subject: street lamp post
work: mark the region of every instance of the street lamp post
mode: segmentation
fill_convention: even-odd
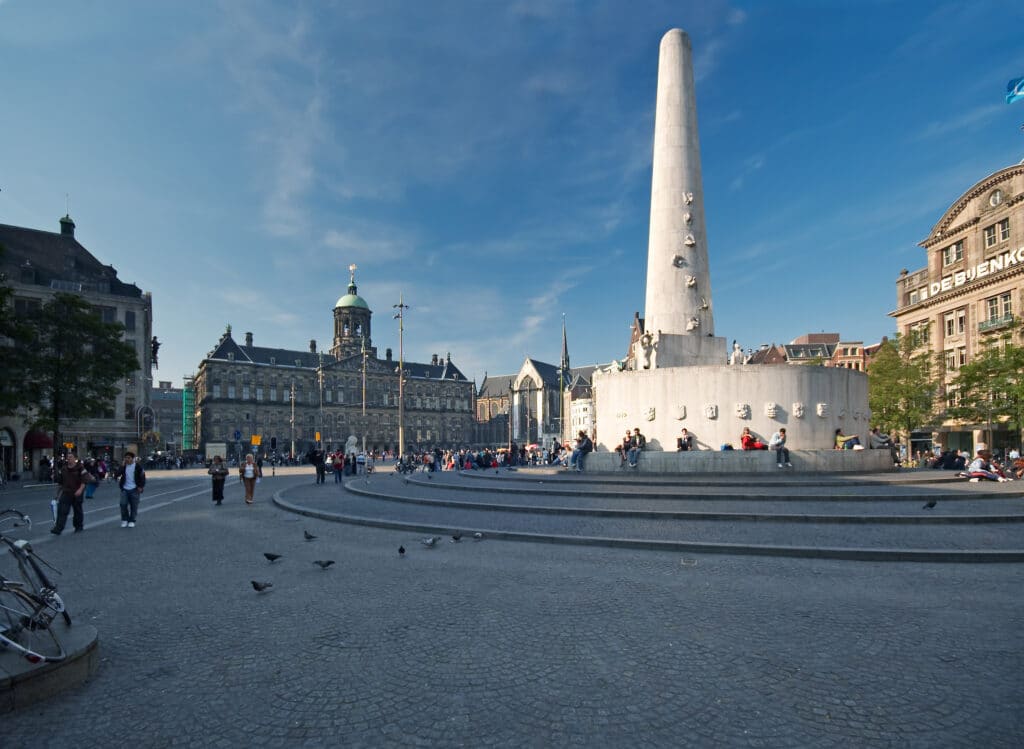
[[[399,391],[398,414],[399,419],[398,442],[398,456],[403,457],[405,449],[404,428],[404,343],[403,339],[404,323],[404,311],[410,307],[404,303],[401,293],[399,303],[393,306],[397,311],[394,316],[399,322],[399,340],[400,344],[399,371]]]
[[[319,397],[319,416],[318,433],[322,438],[324,430],[324,389],[323,366],[323,359],[322,352],[318,352],[318,375]],[[318,448],[322,448],[321,440],[318,440]]]
[[[290,402],[291,408],[290,419],[291,441],[291,457],[295,459],[295,383],[293,379],[290,388]]]
[[[361,351],[362,359],[362,451],[365,456],[366,450],[366,433],[367,429],[366,408],[366,374],[367,356],[366,341],[365,336],[362,339],[362,347]]]

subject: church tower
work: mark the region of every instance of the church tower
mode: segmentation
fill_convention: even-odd
[[[363,298],[358,295],[354,276],[357,266],[353,264],[349,266],[350,282],[346,294],[337,301],[334,310],[334,328],[333,345],[330,352],[336,359],[340,359],[361,354],[364,350],[371,356],[376,357],[376,351],[372,348],[371,329],[371,318],[372,312]]]

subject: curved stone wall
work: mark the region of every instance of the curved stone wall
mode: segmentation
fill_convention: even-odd
[[[723,443],[730,443],[738,450],[743,426],[765,441],[780,427],[786,427],[790,449],[821,449],[833,446],[835,429],[841,428],[844,434],[857,434],[866,447],[870,416],[867,403],[867,375],[855,370],[817,366],[789,365],[734,366],[730,365],[674,367],[617,372],[596,372],[593,379],[597,450],[612,450],[620,443],[625,430],[638,427],[647,438],[649,449],[675,451],[677,437],[685,425],[701,449],[719,450]]]

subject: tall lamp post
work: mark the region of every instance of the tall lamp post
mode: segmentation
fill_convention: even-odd
[[[324,431],[324,388],[323,365],[323,359],[322,352],[318,352],[318,366],[317,371],[318,375],[319,397],[319,412],[318,433],[322,438]],[[322,439],[317,441],[317,447],[322,449]]]
[[[291,457],[295,459],[295,383],[293,379],[290,388],[290,402],[291,408],[290,419],[291,441]]]
[[[393,306],[397,311],[394,316],[399,322],[400,355],[399,360],[399,391],[398,414],[399,420],[398,443],[398,456],[402,457],[405,449],[404,428],[404,344],[403,340],[404,320],[404,311],[410,307],[405,305],[401,293],[399,303]]]
[[[367,357],[366,341],[365,336],[362,339],[362,348],[361,352],[362,358],[362,446],[362,451],[365,456],[366,450],[366,433],[367,429],[366,408],[366,373]]]

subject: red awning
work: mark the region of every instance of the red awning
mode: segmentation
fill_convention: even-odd
[[[40,449],[51,449],[53,446],[52,438],[46,433],[41,431],[30,431],[25,435],[23,443],[23,449],[27,450]]]

